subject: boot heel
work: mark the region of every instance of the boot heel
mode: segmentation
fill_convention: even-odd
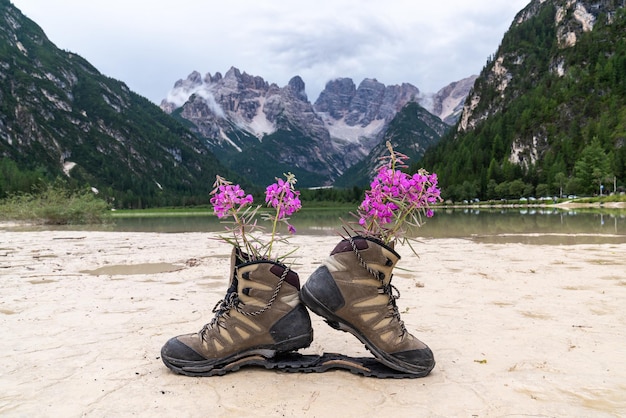
[[[338,317],[323,303],[319,300],[309,291],[305,284],[300,292],[300,297],[303,304],[314,313],[319,316],[322,317],[329,326],[335,329],[345,331]]]
[[[309,314],[305,306],[300,303],[297,307],[279,320],[270,330],[270,334],[276,343],[275,346],[277,351],[282,352],[300,349],[308,347],[311,343],[313,339],[313,331]]]
[[[301,300],[312,310],[319,315],[326,317],[328,316],[320,313],[315,310],[315,306],[318,305],[325,311],[334,312],[345,305],[345,300],[332,275],[326,266],[321,266],[315,270],[301,289]],[[302,298],[304,293],[305,295],[306,301]]]
[[[300,298],[302,303],[309,309],[314,313],[324,318],[331,316],[329,310],[314,296],[310,293],[308,289],[305,284],[302,288],[300,292]]]

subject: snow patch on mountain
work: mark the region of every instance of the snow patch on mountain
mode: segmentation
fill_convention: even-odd
[[[345,117],[338,120],[331,117],[329,113],[323,112],[318,112],[330,134],[331,138],[340,139],[352,143],[358,144],[365,138],[369,138],[377,136],[382,132],[386,125],[385,120],[379,119],[373,121],[364,127],[360,125],[350,125],[345,121]]]

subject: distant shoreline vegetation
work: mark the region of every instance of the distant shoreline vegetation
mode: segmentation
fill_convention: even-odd
[[[61,186],[50,185],[36,193],[21,193],[12,195],[0,201],[0,221],[25,222],[46,225],[66,225],[114,223],[116,218],[155,217],[215,216],[212,209],[206,205],[191,207],[171,207],[136,209],[114,209],[101,198],[88,189],[76,191],[69,191]],[[612,195],[609,196],[569,199],[559,199],[555,202],[523,199],[514,199],[503,201],[444,202],[433,206],[434,210],[461,209],[466,208],[479,209],[533,207],[550,207],[564,209],[578,208],[626,210],[626,195]],[[349,213],[357,211],[353,202],[319,201],[303,201],[303,212],[333,212]]]
[[[39,190],[29,193],[15,193],[0,201],[0,219],[6,221],[18,221],[49,225],[100,224],[109,222],[111,218],[110,206],[90,189],[86,189],[71,191],[59,184],[50,184]]]

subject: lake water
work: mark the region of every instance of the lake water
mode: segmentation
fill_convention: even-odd
[[[411,233],[418,238],[469,238],[486,242],[517,242],[537,244],[613,243],[626,243],[626,210],[579,209],[573,210],[565,210],[550,208],[486,209],[439,209],[435,211],[435,216],[426,220],[424,226]],[[116,231],[157,232],[171,233],[178,232],[212,232],[224,230],[224,225],[207,211],[205,214],[166,216],[148,216],[114,217],[115,224],[95,228]],[[342,228],[341,219],[352,222],[353,218],[349,213],[335,210],[304,210],[293,216],[292,221],[298,234],[315,235],[332,235]]]
[[[410,233],[414,238],[462,238],[485,242],[543,244],[561,245],[585,243],[626,243],[626,209],[585,209],[567,210],[552,208],[523,208],[483,209],[473,208],[459,209],[440,208],[435,211],[435,216],[427,219],[423,226]],[[169,233],[192,232],[217,232],[224,231],[225,226],[207,210],[191,214],[172,213],[147,216],[138,211],[136,215],[113,216],[113,224],[100,225],[40,226],[18,227],[19,230],[98,230],[128,232],[154,232]],[[299,235],[336,235],[342,228],[342,219],[349,222],[355,220],[348,212],[333,210],[303,210],[293,216],[292,221]]]

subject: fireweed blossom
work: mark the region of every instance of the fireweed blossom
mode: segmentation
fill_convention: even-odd
[[[285,174],[286,180],[278,178],[276,183],[267,186],[265,194],[265,201],[268,206],[275,209],[273,215],[266,216],[266,219],[272,222],[272,230],[271,237],[268,248],[268,257],[271,257],[272,246],[275,240],[278,222],[285,223],[290,234],[296,233],[295,227],[288,222],[291,215],[300,210],[302,206],[299,198],[300,192],[295,189],[296,177],[291,173]]]
[[[223,218],[231,214],[235,215],[248,204],[253,203],[253,198],[251,194],[245,195],[244,190],[238,185],[226,184],[222,184],[218,186],[216,191],[210,201],[214,208],[214,211],[218,218]]]
[[[249,239],[247,235],[251,233],[256,227],[256,223],[254,219],[258,208],[252,208],[253,199],[252,195],[248,194],[237,184],[233,184],[224,178],[218,175],[213,186],[214,188],[211,192],[210,202],[213,207],[214,212],[219,219],[227,219],[232,216],[232,221],[221,221],[233,225],[225,227],[227,231],[232,234],[232,237],[222,236],[221,238],[235,247],[239,249],[241,253],[252,257],[256,257],[255,247]]]
[[[266,188],[266,203],[277,210],[277,214],[276,217],[280,220],[282,220],[296,212],[301,208],[301,203],[299,197],[300,193],[294,189],[297,180],[293,174],[286,174],[287,180],[277,179],[277,183],[272,184]]]
[[[225,221],[233,226],[226,226],[227,231],[233,235],[221,238],[239,249],[249,260],[272,259],[272,249],[275,241],[286,241],[286,238],[279,238],[277,234],[277,227],[279,222],[285,223],[290,234],[295,233],[295,228],[288,223],[289,217],[301,208],[301,203],[299,199],[299,192],[295,190],[296,177],[290,173],[285,175],[288,180],[277,179],[277,183],[268,186],[266,190],[266,202],[268,207],[275,209],[274,214],[264,214],[263,218],[272,222],[272,232],[269,241],[265,242],[261,233],[252,234],[263,229],[257,222],[256,217],[261,205],[253,206],[253,197],[245,192],[238,184],[233,184],[222,177],[217,176],[210,202],[216,215],[220,219],[227,219],[232,216],[232,221]],[[287,256],[283,255],[281,259]]]
[[[435,173],[430,174],[422,169],[412,175],[405,173],[399,169],[405,167],[404,162],[408,157],[393,150],[391,144],[386,142],[390,153],[385,162],[378,170],[357,212],[358,223],[360,227],[358,233],[376,238],[387,244],[397,240],[402,241],[406,240],[407,229],[411,227],[420,227],[422,223],[422,216],[432,217],[434,213],[430,206],[441,200],[437,177]]]

